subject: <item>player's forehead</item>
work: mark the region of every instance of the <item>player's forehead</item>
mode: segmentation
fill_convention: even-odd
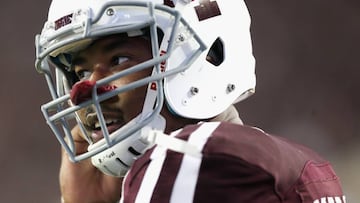
[[[142,38],[138,37],[129,37],[125,34],[114,34],[116,35],[111,35],[102,37],[95,40],[90,44],[82,49],[74,53],[71,54],[74,56],[78,56],[90,54],[105,54],[117,49],[121,48],[125,49],[129,52],[135,51],[137,46],[133,46],[133,45],[141,43],[146,43]]]
[[[77,54],[91,50],[101,48],[106,50],[111,48],[120,43],[126,43],[126,42],[131,40],[132,39],[125,34],[113,34],[115,35],[110,35],[101,37],[96,39],[86,47],[85,47],[81,50],[78,51]]]

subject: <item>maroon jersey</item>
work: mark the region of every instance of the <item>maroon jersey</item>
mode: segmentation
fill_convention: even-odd
[[[325,160],[312,150],[283,138],[267,134],[258,129],[246,126],[229,123],[210,122],[189,126],[170,135],[186,141],[190,144],[196,146],[201,152],[201,156],[194,156],[176,152],[162,146],[157,146],[146,152],[144,156],[137,160],[127,175],[124,183],[122,200],[124,203],[137,202],[143,203],[147,202],[158,203],[170,202],[187,203],[191,202],[206,203],[212,202],[221,203],[236,202],[275,203],[279,202],[286,203],[296,203],[300,202],[313,203],[346,203],[345,198],[343,194],[339,180],[329,162]]]

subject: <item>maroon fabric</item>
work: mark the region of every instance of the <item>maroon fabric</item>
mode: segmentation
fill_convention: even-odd
[[[158,183],[155,188],[154,191],[153,195],[151,199],[151,202],[162,202],[166,200],[170,199],[172,188],[174,184],[176,176],[173,175],[178,173],[181,162],[183,156],[184,155],[179,153],[171,151],[168,151],[167,154],[161,173],[161,175],[158,180]]]
[[[183,154],[168,150],[167,151],[166,158],[164,162],[160,178],[159,176],[158,182],[154,190],[153,197],[152,195],[151,202],[157,203],[156,202],[165,202],[170,199],[172,190],[176,177],[177,176],[173,174],[177,174],[179,170],[183,156]],[[190,134],[198,128],[200,126],[194,125],[190,127],[185,129],[180,133],[186,136],[181,137],[181,139],[186,140],[188,139]]]
[[[325,163],[317,164],[311,161],[309,161],[306,165],[297,184],[295,189],[300,196],[304,202],[310,202],[312,203],[314,199],[320,199],[324,197],[331,197],[335,196],[342,197],[342,190],[340,186],[340,182],[334,171],[329,163]]]
[[[155,188],[154,193],[152,197],[152,202],[165,202],[170,198],[172,186],[173,186],[176,176],[173,174],[177,174],[180,164],[183,155],[178,153],[174,152],[168,150],[166,158],[164,162],[163,170],[161,172],[162,175],[159,178],[158,183]],[[136,196],[140,188],[142,179],[150,162],[150,156],[154,149],[154,147],[145,153],[140,159],[136,160],[131,169],[127,175],[126,180],[124,184],[124,192],[122,195],[125,203],[130,203],[135,202]],[[196,129],[200,126],[193,125],[185,129],[181,133],[188,135],[185,137],[183,139],[187,140],[188,136]]]
[[[193,202],[203,203],[220,202],[243,202],[262,203],[266,202],[298,203],[302,202],[311,203],[323,197],[343,197],[339,180],[328,162],[313,151],[303,146],[280,137],[269,135],[257,129],[245,126],[227,123],[221,123],[208,140],[204,147],[202,160],[195,190]],[[151,201],[155,203],[169,202],[173,186],[183,155],[169,150],[155,188]],[[134,202],[144,174],[148,165],[152,161],[148,159],[152,151],[148,151],[145,156],[136,161],[125,181],[124,202]],[[185,127],[179,134],[178,138],[187,140],[189,136],[199,125]]]
[[[142,158],[137,160],[133,165],[127,175],[123,190],[122,198],[125,200],[124,203],[129,202],[135,202],[136,196],[139,190],[141,183],[141,179],[144,175],[147,167],[150,161],[150,156],[153,149],[147,151],[142,157]],[[130,177],[132,178],[127,178]]]

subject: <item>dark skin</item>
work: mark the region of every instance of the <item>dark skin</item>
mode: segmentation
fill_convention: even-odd
[[[128,38],[121,35],[112,35],[98,40],[88,47],[75,55],[72,65],[80,80],[87,80],[96,81],[149,59],[152,57],[150,41],[145,38],[139,37]],[[121,196],[122,178],[108,176],[104,174],[92,165],[89,159],[75,163],[70,161],[67,154],[63,150],[59,177],[61,193],[65,203],[109,203],[118,202]],[[110,132],[116,130],[139,114],[141,111],[147,86],[143,86],[118,95],[102,103],[104,118],[112,121],[108,128]],[[186,125],[198,122],[199,121],[177,117],[170,113],[167,108],[163,108],[161,115],[166,118],[167,124],[165,132],[169,133]],[[92,108],[88,109],[83,109],[78,112],[80,118],[95,141],[101,138],[101,133],[95,130],[97,120],[94,118]],[[112,82],[111,84],[119,87],[132,81],[148,76],[153,71],[149,68],[129,75]],[[72,134],[76,143],[77,152],[86,152],[88,145],[78,127],[76,127],[72,130]]]

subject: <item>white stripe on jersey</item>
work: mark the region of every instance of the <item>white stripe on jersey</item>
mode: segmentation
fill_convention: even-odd
[[[320,199],[318,199],[312,202],[315,203],[346,203],[346,199],[345,196],[340,197],[336,196],[338,197],[324,197],[319,200]]]
[[[202,159],[202,157],[195,157],[184,153],[183,159],[181,163],[179,171],[175,181],[170,199],[170,203],[189,203],[193,202],[194,195],[198,177],[198,175]],[[195,145],[201,151],[214,130],[217,128],[220,123],[218,122],[213,122],[209,123],[204,123],[194,132],[190,136],[188,140],[188,144]]]
[[[138,203],[143,203],[150,202],[153,192],[154,189],[160,174],[164,161],[166,157],[166,150],[168,149],[162,146],[157,146],[152,153],[150,159],[152,160],[149,165],[146,171],[144,176],[139,190],[137,194],[135,202]],[[173,132],[170,136],[176,136],[176,134],[180,132],[180,130]]]

